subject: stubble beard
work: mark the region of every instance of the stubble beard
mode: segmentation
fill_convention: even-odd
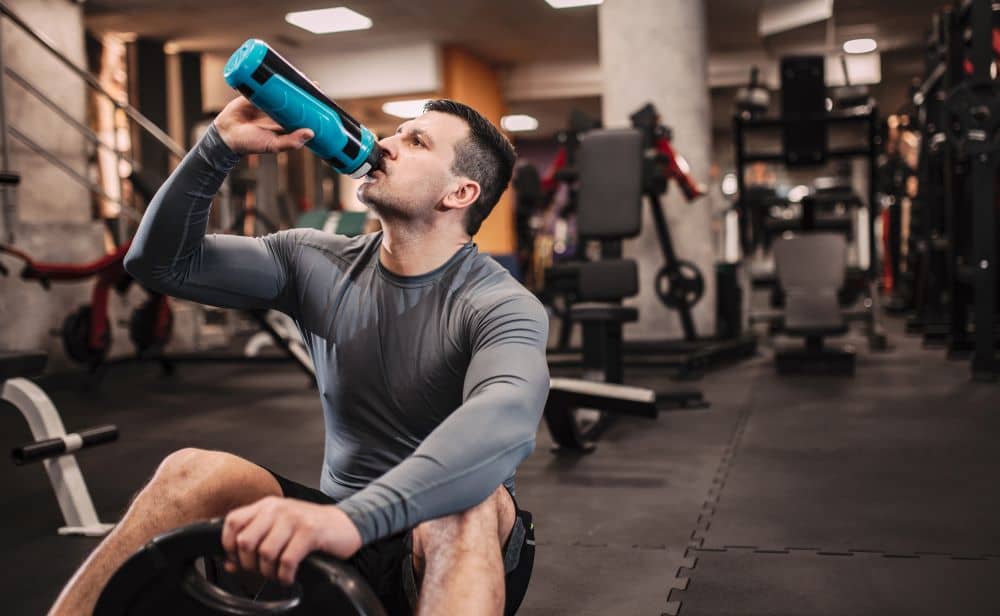
[[[405,211],[401,204],[389,196],[381,194],[378,194],[377,187],[366,184],[359,187],[356,195],[359,201],[364,204],[382,220],[405,217]]]

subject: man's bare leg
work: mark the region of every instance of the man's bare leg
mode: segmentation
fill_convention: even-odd
[[[269,472],[246,460],[226,453],[184,448],[166,457],[148,484],[139,492],[118,524],[89,556],[64,588],[48,616],[91,614],[106,583],[127,558],[156,535],[189,523],[222,515],[234,508],[252,503],[266,496],[282,494],[279,484]]]
[[[415,576],[421,581],[417,611],[418,616],[428,614],[452,614],[503,615],[505,599],[505,573],[501,550],[513,528],[516,512],[512,498],[502,485],[486,501],[464,512],[422,523],[413,531],[413,559]]]

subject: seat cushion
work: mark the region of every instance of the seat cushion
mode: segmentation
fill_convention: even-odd
[[[847,332],[846,323],[840,311],[838,297],[835,290],[828,290],[823,292],[804,292],[788,291],[786,295],[785,318],[785,332],[791,335],[806,336],[816,336],[839,335]]]
[[[602,259],[602,260],[584,263],[579,266],[579,295],[581,300],[587,302],[617,302],[627,297],[631,297],[637,294],[639,290],[638,273],[636,261],[629,259]]]
[[[638,311],[635,307],[630,307],[614,304],[585,302],[572,305],[570,312],[570,318],[575,321],[594,321],[633,322],[638,320]]]

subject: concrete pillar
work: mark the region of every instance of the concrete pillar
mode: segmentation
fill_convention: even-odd
[[[13,231],[15,246],[41,261],[78,262],[98,259],[102,253],[102,225],[94,219],[91,193],[64,170],[51,163],[21,141],[10,138],[10,169],[22,175],[22,184],[13,192],[16,200],[12,229],[0,229],[5,242]],[[19,279],[20,263],[5,256],[2,262],[11,269],[12,275],[0,278],[0,349],[41,349],[51,352],[50,370],[64,364],[59,341],[49,335],[50,330],[59,327],[66,314],[88,300],[93,283],[54,283],[47,292],[40,285]],[[87,122],[87,86],[52,55],[7,19],[0,20],[3,62],[55,102],[65,112],[79,122]],[[21,85],[5,77],[4,102],[7,125],[49,151],[77,174],[87,176],[89,148],[83,136]],[[6,0],[6,4],[33,28],[45,35],[62,53],[79,66],[86,66],[82,6],[63,0]],[[127,341],[127,330],[123,337],[117,330],[114,335]]]
[[[629,126],[629,115],[649,101],[660,111],[662,122],[673,129],[674,146],[689,162],[696,181],[707,184],[710,163],[711,139],[710,124],[711,112],[707,76],[706,21],[704,3],[700,0],[606,0],[599,8],[599,45],[603,84],[603,120],[606,128]],[[677,257],[696,263],[705,278],[707,292],[694,310],[695,322],[699,335],[714,334],[715,311],[714,262],[710,225],[710,207],[705,197],[688,205],[677,186],[672,185],[664,203]],[[640,311],[640,321],[626,328],[626,336],[633,339],[651,339],[681,336],[678,314],[662,305],[655,292],[656,274],[664,263],[648,203],[644,205],[642,235],[625,243],[625,256],[639,260],[641,294],[632,302]]]

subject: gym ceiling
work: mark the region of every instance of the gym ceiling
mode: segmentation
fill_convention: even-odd
[[[290,49],[305,47],[334,53],[429,41],[460,45],[504,71],[536,63],[566,62],[597,66],[598,62],[598,8],[590,6],[556,11],[543,0],[289,0],[277,3],[271,0],[83,0],[87,28],[95,34],[128,33],[165,40],[173,50],[227,54],[249,36],[263,38]],[[735,81],[749,72],[749,64],[773,61],[782,55],[838,50],[845,40],[866,36],[878,40],[884,82],[892,80],[895,91],[924,69],[921,46],[927,26],[927,15],[940,8],[941,0],[833,0],[833,18],[762,38],[757,31],[761,11],[772,4],[799,0],[707,0],[709,63],[714,108],[713,123],[726,131]],[[347,6],[371,18],[375,24],[368,30],[316,36],[284,22],[285,13],[337,5]],[[544,137],[562,129],[570,110],[576,108],[599,115],[600,97],[510,101],[510,112],[534,115],[541,123],[537,136]]]

